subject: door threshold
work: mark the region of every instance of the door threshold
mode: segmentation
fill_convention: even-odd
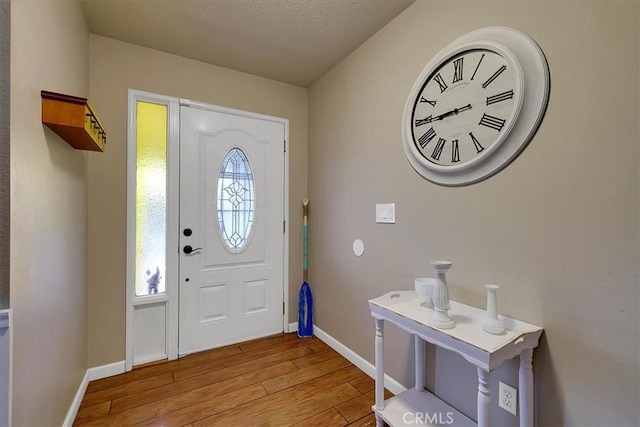
[[[166,359],[163,359],[145,363],[133,366],[132,369],[133,370],[144,368],[161,364],[163,364],[169,361],[167,357]]]

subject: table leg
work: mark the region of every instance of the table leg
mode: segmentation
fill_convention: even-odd
[[[415,354],[414,358],[415,370],[415,388],[422,391],[425,387],[425,366],[426,362],[425,355],[425,342],[418,334],[414,335],[414,340]]]
[[[478,375],[478,384],[477,405],[478,427],[491,427],[491,405],[490,382],[490,372],[484,370],[478,367],[477,369]]]
[[[519,379],[520,395],[519,405],[520,415],[520,427],[533,427],[533,380],[532,361],[533,349],[526,349],[520,353]]]
[[[381,319],[375,319],[376,330],[375,343],[375,367],[376,371],[375,384],[375,408],[380,411],[384,409],[384,346],[383,333],[384,321]],[[382,418],[376,414],[376,427],[384,427],[384,422]]]

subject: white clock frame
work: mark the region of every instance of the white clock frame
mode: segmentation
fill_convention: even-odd
[[[506,27],[485,27],[466,34],[455,40],[435,55],[418,76],[410,92],[405,105],[402,123],[402,132],[404,151],[412,167],[422,176],[433,183],[448,186],[459,186],[473,184],[494,175],[516,158],[532,139],[540,124],[547,108],[550,89],[550,77],[548,64],[543,52],[534,40],[522,32]],[[435,164],[427,160],[418,150],[414,141],[412,126],[413,111],[416,101],[427,79],[445,62],[455,55],[470,49],[487,49],[495,52],[515,64],[516,75],[522,88],[520,98],[510,125],[501,130],[497,140],[490,148],[491,151],[478,158],[460,165],[445,166]]]

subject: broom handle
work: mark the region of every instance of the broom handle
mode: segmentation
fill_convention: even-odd
[[[308,280],[308,210],[309,198],[302,198],[303,210],[303,279],[306,283]]]

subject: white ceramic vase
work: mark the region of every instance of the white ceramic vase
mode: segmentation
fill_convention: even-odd
[[[491,284],[486,284],[485,288],[487,291],[487,307],[486,316],[482,323],[482,328],[485,332],[496,335],[503,334],[505,327],[502,321],[498,319],[497,306],[497,293],[499,286]]]
[[[436,280],[432,278],[415,278],[415,289],[419,297],[420,307],[429,310],[433,310],[433,291],[435,286]]]
[[[452,263],[448,261],[431,261],[431,264],[436,272],[436,282],[433,293],[433,299],[434,313],[432,319],[428,322],[432,325],[440,329],[451,329],[455,327],[455,322],[449,317],[448,312],[450,307],[448,291],[448,287],[445,274],[451,268]]]

